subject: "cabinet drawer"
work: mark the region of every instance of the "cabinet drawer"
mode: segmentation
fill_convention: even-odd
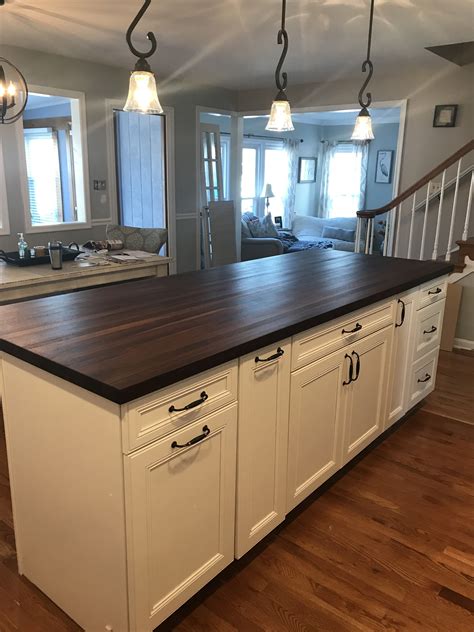
[[[445,304],[445,299],[437,302],[418,311],[416,315],[415,340],[415,347],[414,360],[420,358],[439,346],[441,334]]]
[[[217,410],[237,400],[238,378],[237,360],[188,379],[129,403],[122,407],[122,414],[124,426],[123,439],[123,452],[127,453],[196,421],[208,414]]]
[[[411,408],[423,399],[434,390],[435,384],[439,350],[438,347],[414,363],[411,373],[410,396],[408,408]]]
[[[427,306],[446,298],[447,288],[447,277],[444,277],[430,282],[421,286],[418,301],[417,310]]]
[[[330,326],[324,324],[306,332],[293,336],[292,365],[292,371],[299,369],[348,345],[352,344],[358,340],[387,326],[392,324],[394,315],[394,303],[390,301],[376,306],[369,310],[365,309],[353,313],[331,322]]]

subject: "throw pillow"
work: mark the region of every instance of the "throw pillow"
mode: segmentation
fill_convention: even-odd
[[[243,239],[250,238],[251,238],[251,234],[249,229],[248,224],[245,220],[242,220],[241,223],[241,235]]]
[[[267,213],[261,223],[265,233],[265,237],[279,238],[278,231],[272,219],[271,215]]]
[[[339,241],[355,242],[355,230],[350,230],[336,227],[328,226],[323,226],[322,236],[323,238],[341,240]]]

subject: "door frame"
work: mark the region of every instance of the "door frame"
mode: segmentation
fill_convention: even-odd
[[[165,119],[166,189],[167,221],[168,239],[168,255],[170,257],[169,274],[176,274],[177,270],[176,251],[176,218],[175,195],[175,154],[174,107],[163,106]],[[94,226],[99,225],[105,225],[109,223],[118,223],[118,198],[116,153],[114,120],[113,111],[117,109],[123,109],[123,99],[105,99],[105,112],[107,155],[107,165],[109,216],[92,222]]]

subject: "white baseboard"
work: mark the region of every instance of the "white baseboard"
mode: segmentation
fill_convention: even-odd
[[[474,349],[474,340],[463,339],[459,338],[455,338],[454,341],[453,346],[454,348],[472,350]]]

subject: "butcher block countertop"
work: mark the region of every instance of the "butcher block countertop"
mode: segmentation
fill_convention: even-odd
[[[205,271],[140,281],[29,301],[0,307],[0,350],[119,404],[127,402],[280,340],[451,272],[452,266],[446,263],[408,260],[331,251],[308,251],[229,265]]]

